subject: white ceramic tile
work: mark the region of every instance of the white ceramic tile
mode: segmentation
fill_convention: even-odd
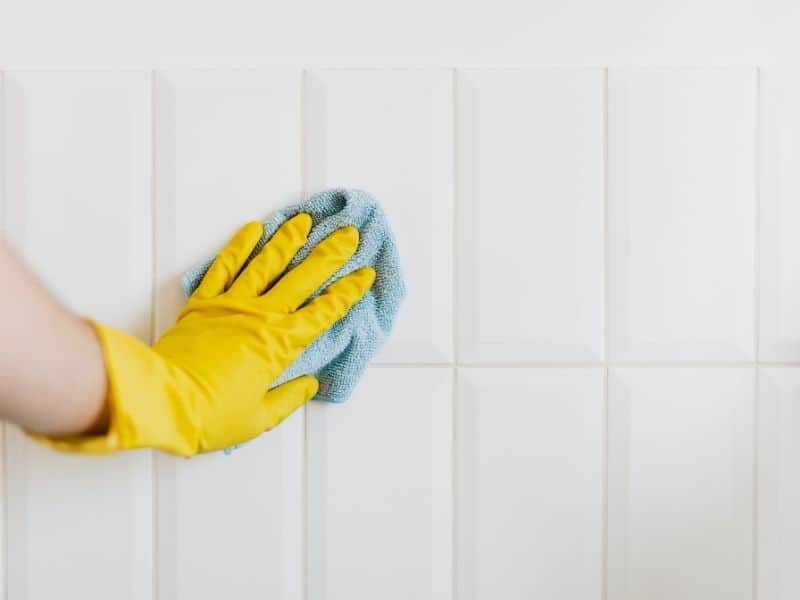
[[[309,409],[308,532],[308,597],[317,600],[425,600],[447,600],[452,597],[452,496],[451,492],[452,370],[447,368],[373,368],[368,370],[352,399],[342,405],[315,403]]]
[[[604,428],[603,371],[599,368],[540,369],[536,368],[463,368],[459,370],[457,447],[458,481],[457,511],[458,599],[470,600],[546,598],[550,600],[601,600],[602,594],[603,544],[603,450]]]
[[[219,249],[243,222],[264,217],[272,210],[300,199],[300,75],[294,71],[188,71],[155,74],[155,94],[158,322],[159,332],[170,326],[184,301],[178,280],[185,269]],[[265,434],[226,457],[222,452],[188,461],[159,456],[158,469],[159,589],[162,597],[181,600],[226,597],[255,598],[269,591],[271,597],[283,600],[300,598],[302,586],[302,414],[297,414],[272,432]]]
[[[608,467],[608,600],[751,600],[753,591],[754,423],[755,385],[753,368],[644,368],[612,369],[609,376]]]
[[[235,231],[247,221],[263,219],[276,209],[299,200],[301,196],[300,155],[299,73],[292,71],[178,71],[157,73],[155,77],[156,102],[156,215],[159,290],[158,307],[159,330],[169,327],[184,300],[178,280],[185,270],[218,251]]]
[[[745,361],[753,358],[754,348],[755,112],[756,79],[753,69],[639,69],[610,71],[608,89],[608,178],[610,359],[625,361]]]
[[[458,151],[458,333],[460,362],[540,362],[597,361],[603,359],[604,271],[604,72],[597,70],[566,70],[460,71],[457,75]]]
[[[146,72],[9,72],[5,78],[5,142],[7,222],[9,236],[34,270],[41,275],[62,301],[78,312],[127,329],[148,340],[150,334],[151,242],[151,157],[150,78]]]
[[[800,507],[797,502],[800,497],[800,381],[800,368],[762,368],[759,372],[758,451],[758,600],[788,600],[800,597]]]
[[[395,232],[408,293],[390,340],[377,359],[382,362],[448,362],[452,357],[452,146],[452,76],[448,70],[314,70],[306,76],[306,188],[311,193],[327,187],[352,187],[370,190],[381,203]]]
[[[11,72],[5,76],[5,176],[7,233],[25,258],[55,294],[75,310],[149,340],[152,271],[150,173],[150,76],[143,72]],[[59,597],[145,599],[152,591],[152,453],[143,451],[102,458],[62,455],[36,444],[13,428],[7,441],[8,597],[29,600]]]
[[[800,116],[796,108],[800,102],[800,69],[763,69],[760,75],[760,228],[760,311],[759,322],[760,330],[759,359],[766,361],[800,361],[800,278],[796,275],[800,270],[800,171],[796,166],[800,148]]]
[[[221,452],[197,457],[187,461],[162,456],[158,462],[158,581],[160,597],[182,599],[257,598],[266,597],[284,600],[302,599],[302,515],[303,414],[300,410],[274,430],[225,454]]]

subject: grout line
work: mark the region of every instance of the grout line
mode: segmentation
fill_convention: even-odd
[[[149,323],[150,345],[155,342],[157,334],[158,314],[157,316],[158,300],[157,288],[158,264],[157,252],[158,222],[157,216],[158,206],[156,195],[156,163],[157,159],[156,138],[156,76],[155,71],[150,71],[149,78],[150,112],[150,198],[151,240],[151,283],[150,298],[151,306]]]
[[[609,129],[608,125],[609,119],[608,95],[609,71],[605,68],[604,73],[603,102],[603,174],[604,178],[603,185],[603,270],[604,301],[603,320],[604,349],[603,362],[606,366],[609,361],[610,337],[609,327],[610,315],[609,264],[609,242],[610,238],[609,231],[609,150],[608,135]]]
[[[457,95],[458,73],[454,68],[451,73],[451,90],[452,112],[451,117],[452,155],[451,166],[452,170],[451,179],[452,188],[450,195],[450,200],[452,216],[451,249],[451,304],[452,308],[451,315],[451,332],[453,363],[459,364],[459,336],[458,271],[460,264],[458,260],[459,224],[458,198],[460,193],[460,188],[458,175],[459,169],[458,165],[460,156],[458,150],[459,137],[458,132],[458,117],[459,105]]]
[[[308,133],[307,120],[307,104],[308,86],[307,81],[308,73],[307,69],[301,68],[299,72],[298,109],[299,142],[298,157],[298,172],[300,187],[300,197],[305,199],[307,191],[307,184],[306,179],[308,171],[307,140]]]
[[[309,468],[309,405],[303,406],[303,432],[301,470],[301,483],[302,507],[300,540],[301,546],[300,595],[304,600],[308,600],[309,590],[309,496],[308,492],[310,475]],[[306,104],[307,100],[306,69],[301,67],[299,77],[298,106],[299,146],[298,167],[301,199],[306,197],[307,155],[307,113]]]
[[[9,570],[8,566],[9,556],[9,538],[8,534],[9,522],[9,513],[8,498],[9,494],[8,459],[8,439],[9,427],[7,423],[3,422],[0,426],[0,430],[2,437],[2,478],[3,500],[3,519],[2,542],[3,547],[2,568],[3,584],[2,593],[2,597],[6,600],[10,597],[9,592]]]
[[[760,116],[761,97],[760,92],[760,70],[756,68],[755,113],[755,130],[754,169],[754,241],[753,288],[754,320],[753,343],[755,363],[759,363],[760,351],[759,343],[760,315],[760,242],[761,238],[760,225],[760,215],[761,211],[760,200],[761,175],[760,162],[761,127]]]
[[[759,566],[758,545],[759,524],[758,520],[759,500],[759,440],[758,433],[759,411],[759,371],[758,367],[760,355],[759,341],[760,337],[760,250],[761,237],[760,224],[761,204],[761,170],[760,166],[761,148],[761,68],[755,67],[755,111],[754,176],[754,222],[754,282],[753,286],[754,300],[754,356],[756,364],[754,371],[754,420],[753,443],[753,502],[752,583],[753,587],[752,592],[754,600],[758,600],[758,570]]]
[[[9,538],[8,534],[9,524],[9,487],[8,464],[8,444],[9,426],[4,421],[0,426],[0,437],[2,452],[1,463],[2,475],[2,491],[3,497],[2,516],[3,520],[2,527],[2,574],[3,580],[2,597],[6,600],[10,597],[9,592]],[[0,71],[0,234],[4,242],[6,234],[6,204],[5,173],[6,169],[5,152],[6,141],[5,136],[6,111],[5,100],[5,82],[4,73]]]
[[[609,288],[609,202],[608,194],[609,162],[608,125],[609,117],[608,94],[609,72],[607,67],[604,71],[603,90],[603,243],[603,280],[604,292],[603,329],[604,343],[603,366],[603,403],[604,425],[603,463],[602,518],[603,522],[602,533],[602,581],[601,596],[603,600],[607,600],[608,594],[608,546],[609,478],[608,449],[609,437],[608,422],[609,406],[608,393],[610,337],[609,328],[610,315]]]
[[[458,544],[460,538],[459,531],[459,523],[460,519],[459,510],[459,488],[460,480],[458,470],[460,464],[458,452],[460,438],[458,432],[459,415],[458,366],[453,366],[452,371],[451,426],[451,439],[450,443],[451,459],[451,556],[450,564],[451,572],[451,599],[457,600],[459,592],[459,575],[458,562],[460,554]]]
[[[565,367],[602,367],[605,363],[598,362],[576,363],[506,363],[500,362],[496,363],[486,362],[445,362],[441,363],[409,362],[405,363],[395,362],[383,362],[370,364],[368,368],[449,368],[454,367],[477,368],[542,368]]]
[[[433,369],[439,368],[443,369],[456,367],[463,368],[487,369],[491,368],[506,369],[529,369],[594,368],[613,369],[620,368],[631,369],[640,368],[644,369],[651,368],[741,368],[745,367],[800,368],[800,362],[767,362],[745,361],[717,362],[642,362],[620,361],[618,362],[522,362],[518,363],[498,362],[461,362],[427,363],[423,362],[393,363],[387,362],[371,364],[368,368],[373,369],[391,368],[408,369],[428,368]]]
[[[151,262],[150,319],[149,328],[150,344],[154,343],[157,335],[157,308],[158,304],[157,289],[158,264],[157,255],[157,234],[158,230],[157,217],[156,178],[156,73],[152,69],[149,74],[150,116],[150,172]],[[160,567],[159,562],[159,525],[160,521],[158,475],[158,459],[155,451],[150,449],[152,530],[151,591],[154,600],[159,600],[160,595],[159,582]]]
[[[309,412],[307,404],[302,413],[302,444],[301,477],[300,483],[302,500],[301,505],[302,506],[300,540],[301,547],[300,584],[300,598],[308,599],[309,581],[309,529],[308,525],[309,517],[309,508],[308,495],[310,473],[309,466]]]
[[[602,392],[603,414],[603,430],[602,463],[602,488],[601,492],[602,498],[602,517],[601,552],[602,556],[601,589],[601,599],[606,600],[608,596],[609,532],[609,442],[610,438],[609,429],[609,371],[606,367],[603,372],[603,387]]]
[[[459,497],[459,470],[458,442],[459,438],[458,403],[459,322],[460,308],[458,301],[459,295],[459,273],[460,263],[458,259],[459,204],[458,200],[460,195],[459,168],[460,159],[459,148],[459,130],[458,73],[457,69],[451,69],[451,137],[452,141],[451,152],[451,182],[452,186],[450,199],[452,214],[451,249],[451,323],[452,352],[454,363],[452,371],[451,448],[451,511],[451,598],[458,600],[460,592],[459,579],[459,560],[460,554],[458,544],[460,538],[459,521],[460,508]]]
[[[754,600],[758,600],[758,581],[759,557],[758,553],[759,527],[759,453],[758,449],[759,445],[759,369],[755,366],[754,373],[753,429],[753,456],[752,473],[753,471],[752,498],[753,502],[752,511],[753,524],[752,533],[752,595]]]

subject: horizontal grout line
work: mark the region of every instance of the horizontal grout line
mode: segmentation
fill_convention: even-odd
[[[451,368],[459,366],[455,363],[450,363],[446,362],[442,363],[430,362],[432,363],[409,362],[405,363],[393,362],[376,362],[369,365],[372,368]]]
[[[739,361],[739,362],[584,362],[549,363],[543,362],[518,362],[514,363],[502,362],[463,362],[459,363],[449,362],[436,363],[412,362],[381,362],[370,364],[374,368],[651,368],[655,367],[676,368],[684,368],[701,367],[705,368],[756,367],[771,367],[800,368],[800,362]]]
[[[273,62],[249,63],[241,61],[226,63],[155,63],[151,62],[112,64],[77,63],[73,64],[0,64],[0,72],[90,72],[137,72],[146,71],[163,72],[186,71],[249,71],[303,70],[314,71],[480,71],[541,71],[564,70],[570,71],[593,70],[599,71],[610,70],[685,71],[726,70],[795,67],[791,65],[772,62],[705,61],[700,63],[684,62],[664,62],[660,63],[567,61],[504,61],[465,63],[451,62],[429,63],[400,62],[392,63],[351,63],[345,62],[323,63],[293,62]]]

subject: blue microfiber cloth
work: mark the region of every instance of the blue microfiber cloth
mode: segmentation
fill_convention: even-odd
[[[396,244],[383,212],[375,199],[365,191],[346,189],[331,189],[316,194],[302,202],[277,211],[264,223],[264,233],[250,258],[256,255],[266,242],[286,220],[301,212],[308,213],[312,218],[313,226],[307,242],[290,263],[289,269],[299,264],[319,242],[338,229],[352,225],[359,230],[360,237],[357,251],[345,265],[317,291],[315,295],[334,281],[364,266],[370,266],[376,270],[376,281],[362,300],[341,320],[314,342],[283,374],[274,384],[275,386],[302,375],[313,374],[319,379],[320,387],[315,399],[331,402],[344,402],[350,395],[369,361],[388,336],[400,304],[405,295],[405,285],[401,275]],[[187,297],[196,289],[212,262],[213,258],[194,267],[183,276],[182,285]]]

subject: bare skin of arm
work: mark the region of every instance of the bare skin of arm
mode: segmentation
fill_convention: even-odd
[[[15,423],[32,431],[53,436],[66,436],[102,432],[107,426],[108,415],[106,400],[107,383],[105,366],[100,344],[92,326],[59,304],[4,240],[0,239],[0,364],[0,418]]]

